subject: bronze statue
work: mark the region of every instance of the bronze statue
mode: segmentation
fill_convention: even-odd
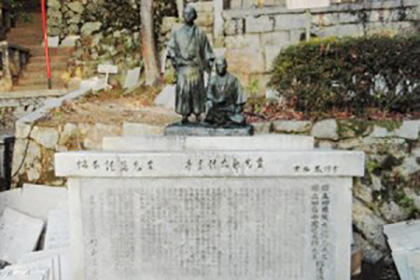
[[[243,111],[247,98],[238,79],[227,71],[227,63],[226,58],[222,57],[216,59],[216,75],[212,77],[208,86],[207,93],[206,112],[205,123],[220,126],[227,126],[232,125],[241,126],[245,126],[246,122]]]
[[[205,33],[193,23],[197,17],[197,11],[191,6],[186,6],[183,15],[186,24],[178,30],[172,33],[167,49],[168,49],[167,56],[171,61],[177,73],[176,96],[176,101],[175,108],[176,112],[182,115],[182,124],[188,123],[188,117],[193,113],[196,117],[197,122],[200,122],[200,115],[205,112],[206,92],[204,84],[204,71],[211,73],[212,65],[214,58],[213,52]]]

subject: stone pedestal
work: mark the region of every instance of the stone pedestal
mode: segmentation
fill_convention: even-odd
[[[176,124],[171,125],[165,128],[164,134],[168,136],[249,136],[253,135],[254,131],[252,125],[240,126],[225,127],[227,128],[221,127],[204,126],[203,124],[191,123],[186,125]]]
[[[71,239],[76,270],[75,280],[113,280],[117,279],[180,280],[224,280],[228,279],[255,280],[348,280],[350,276],[352,177],[364,175],[364,154],[356,152],[305,150],[285,151],[280,148],[267,150],[257,148],[263,145],[249,144],[250,150],[238,143],[238,149],[209,149],[208,143],[182,146],[174,140],[162,138],[154,151],[139,151],[73,152],[56,154],[56,175],[69,177]],[[165,150],[165,141],[174,141],[173,147],[184,147]],[[252,138],[237,137],[239,142],[241,138],[251,142]],[[151,143],[150,138],[138,141]],[[254,141],[262,141],[257,136]],[[184,144],[190,140],[183,138]]]

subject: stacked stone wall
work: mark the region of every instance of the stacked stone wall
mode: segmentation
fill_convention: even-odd
[[[374,34],[403,34],[419,31],[420,9],[420,3],[416,0],[401,1],[397,0],[370,1],[369,4],[359,4],[355,3],[345,4],[335,4],[327,8],[311,9],[311,17],[303,10],[288,10],[283,7],[227,10],[223,12],[224,22],[224,38],[226,50],[226,55],[230,64],[231,71],[237,74],[245,84],[249,83],[253,80],[261,80],[260,84],[264,87],[274,59],[282,49],[290,45],[296,44],[305,39],[305,31],[307,26],[311,26],[311,36],[328,37],[333,36],[340,37],[351,36],[355,37]]]

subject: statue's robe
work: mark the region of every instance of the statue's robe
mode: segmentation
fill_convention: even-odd
[[[167,49],[167,57],[172,60],[177,72],[176,97],[176,101],[175,108],[176,112],[182,115],[187,116],[193,113],[200,114],[205,111],[206,93],[204,79],[204,71],[211,72],[211,63],[214,59],[214,54],[206,35],[201,29],[194,25],[190,26],[184,25],[182,28],[172,33]]]
[[[227,72],[224,77],[217,75],[213,76],[208,87],[207,94],[206,110],[207,114],[205,121],[210,124],[223,125],[235,124],[236,125],[245,125],[245,118],[243,114],[243,108],[247,99],[239,80],[233,75]]]

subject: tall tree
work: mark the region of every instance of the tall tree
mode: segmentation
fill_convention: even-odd
[[[145,69],[146,85],[155,85],[159,83],[160,79],[159,63],[158,58],[154,35],[154,22],[153,17],[154,13],[153,0],[141,0],[141,9],[140,13],[141,19],[141,38],[142,56],[144,61]]]

